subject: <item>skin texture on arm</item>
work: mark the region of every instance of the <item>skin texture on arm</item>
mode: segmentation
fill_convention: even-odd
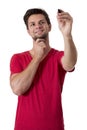
[[[20,73],[11,75],[10,80],[11,87],[13,91],[16,95],[20,95],[25,93],[30,87],[36,72],[39,65],[39,62],[35,59],[33,59],[26,69]]]
[[[77,51],[75,45],[73,41],[72,36],[68,36],[70,37],[64,37],[64,56],[62,58],[62,64],[65,70],[68,71],[72,70],[74,67],[76,63],[77,59]]]
[[[45,46],[43,41],[37,39],[36,43],[34,43],[34,52],[32,61],[30,63],[26,69],[20,73],[11,75],[10,80],[11,87],[13,91],[16,95],[20,95],[25,93],[30,87],[31,85],[37,70],[40,63],[44,56],[45,52],[45,47],[47,46]]]
[[[72,26],[73,20],[69,13],[62,11],[62,12],[57,14],[58,24],[59,24],[59,28],[62,33],[64,41],[64,55],[61,60],[62,62],[63,68],[67,71],[69,71],[73,69],[76,63],[77,59],[77,51],[73,40],[71,32],[72,30]]]

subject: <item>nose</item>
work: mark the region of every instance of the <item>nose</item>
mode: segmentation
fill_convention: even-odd
[[[41,28],[43,26],[41,24],[37,23],[35,26],[35,28]]]

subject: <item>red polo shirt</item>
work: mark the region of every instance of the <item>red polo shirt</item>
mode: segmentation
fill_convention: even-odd
[[[62,109],[61,98],[61,94],[63,86],[64,79],[66,72],[63,68],[61,64],[61,58],[63,55],[63,51],[59,51],[52,48],[48,54],[45,58],[40,64],[36,73],[35,77],[29,90],[24,94],[18,97],[18,102],[16,115],[15,126],[14,130],[64,130],[63,114]],[[17,54],[14,54],[11,59],[10,66],[11,74],[16,73],[18,73],[24,70],[28,65],[31,62],[32,58],[28,51],[20,53]]]

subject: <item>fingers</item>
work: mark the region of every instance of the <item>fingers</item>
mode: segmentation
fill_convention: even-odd
[[[45,42],[45,39],[38,38],[36,41],[36,43]]]
[[[36,44],[42,47],[42,48],[46,48],[45,40],[43,39],[39,39],[39,37],[36,41]]]
[[[58,19],[60,19],[71,20],[72,22],[72,17],[68,14],[70,13],[61,13],[58,15]]]
[[[35,57],[40,61],[42,61],[43,57],[44,59],[46,47],[45,40],[40,38],[39,38],[35,41],[34,46],[34,57]]]
[[[61,21],[62,20],[66,20],[73,21],[73,19],[69,13],[68,12],[64,12],[62,9],[60,13],[60,10],[57,16],[58,20]]]

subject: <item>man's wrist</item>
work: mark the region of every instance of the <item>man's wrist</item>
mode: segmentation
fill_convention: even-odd
[[[71,34],[67,36],[63,36],[64,38],[64,39],[68,40],[72,40],[72,35]]]
[[[33,62],[39,64],[41,61],[39,58],[35,57],[31,60],[33,60]]]

